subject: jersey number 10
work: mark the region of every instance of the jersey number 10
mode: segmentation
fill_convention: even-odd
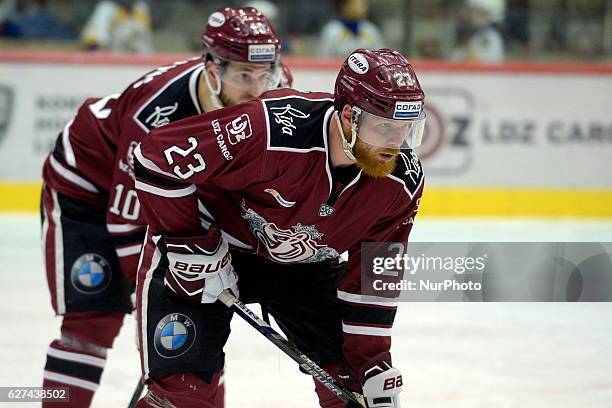
[[[135,190],[129,189],[124,193],[125,187],[122,183],[115,186],[115,194],[112,205],[109,210],[112,213],[120,216],[127,220],[136,220],[139,218],[140,204]]]

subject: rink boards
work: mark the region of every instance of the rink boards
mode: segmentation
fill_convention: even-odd
[[[421,213],[427,215],[549,216],[612,217],[612,174],[609,163],[612,153],[612,65],[552,64],[509,64],[490,66],[415,61],[415,66],[427,95],[426,110],[428,117],[424,143],[418,150],[427,179],[427,189],[421,205]],[[85,97],[106,95],[122,89],[149,69],[183,59],[184,55],[161,55],[142,57],[96,54],[59,54],[3,51],[0,57],[0,210],[33,211],[38,205],[41,164],[59,132],[74,113]],[[292,69],[297,89],[333,91],[333,84],[340,61],[318,61],[286,58],[286,62]]]

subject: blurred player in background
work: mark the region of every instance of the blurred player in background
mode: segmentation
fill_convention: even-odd
[[[391,364],[390,346],[396,303],[384,295],[370,295],[361,283],[361,242],[407,242],[423,189],[422,167],[412,148],[420,144],[425,122],[424,95],[412,66],[400,53],[389,49],[374,51],[359,49],[348,57],[337,76],[334,94],[283,89],[266,92],[257,100],[192,117],[153,131],[134,151],[135,184],[148,228],[139,268],[137,290],[137,312],[143,375],[148,384],[148,394],[138,402],[138,407],[213,407],[225,356],[222,350],[229,336],[232,311],[216,299],[223,290],[230,290],[245,303],[260,302],[298,349],[366,400],[369,408],[398,408],[402,381],[401,372]],[[321,407],[338,408],[347,406],[318,382],[315,387]],[[349,253],[348,262],[340,263],[340,253]],[[262,368],[252,367],[254,375]]]
[[[86,101],[58,137],[55,147],[44,163],[42,200],[43,246],[46,271],[53,307],[56,313],[63,316],[60,338],[52,341],[48,351],[44,375],[44,386],[70,386],[70,403],[61,406],[86,407],[90,404],[104,368],[107,353],[119,331],[125,315],[133,310],[130,295],[134,289],[138,260],[146,228],[134,186],[134,149],[153,129],[184,118],[253,99],[265,91],[283,86],[290,86],[292,78],[288,69],[281,66],[279,40],[265,16],[253,8],[221,8],[210,16],[203,38],[204,48],[203,57],[175,63],[150,72],[131,84],[123,93]],[[223,390],[218,393],[219,406],[222,406]]]
[[[153,52],[153,36],[151,28],[151,15],[149,6],[145,1],[125,0],[104,0],[97,3],[81,34],[82,45],[88,50],[106,50],[117,52],[148,53]]]
[[[475,62],[493,63],[502,62],[505,58],[505,53],[504,40],[501,31],[501,24],[505,16],[505,4],[504,0],[467,0],[464,7],[463,12],[460,16],[459,26],[457,35],[459,42],[458,46],[451,52],[450,58],[454,60],[459,60]]]
[[[368,20],[368,11],[369,5],[367,0],[340,0],[336,1],[339,17],[329,22],[322,28],[319,47],[319,55],[325,57],[334,57],[345,58],[352,51],[358,48],[378,49],[384,46],[384,42],[383,37],[379,29],[375,24]]]

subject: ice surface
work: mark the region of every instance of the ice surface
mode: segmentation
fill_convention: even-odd
[[[612,407],[612,303],[445,303],[411,303],[401,305],[394,328],[393,347],[394,364],[404,373],[403,406],[411,408],[548,407],[561,408]],[[7,333],[0,340],[0,386],[35,386],[41,384],[46,349],[50,341],[58,335],[60,319],[53,316],[41,263],[39,222],[35,215],[0,214],[0,293],[2,305],[2,321]],[[299,373],[295,364],[236,316],[232,325],[232,334],[226,348],[227,358],[226,381],[228,407],[304,408],[316,406],[312,382],[308,376]],[[612,241],[612,221],[473,219],[435,219],[419,218],[414,228],[413,239],[425,241]],[[139,376],[139,362],[134,343],[134,320],[128,317],[114,348],[110,353],[102,384],[94,400],[94,407],[125,407]],[[18,407],[37,406],[23,403]]]

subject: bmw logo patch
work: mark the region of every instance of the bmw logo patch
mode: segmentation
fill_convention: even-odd
[[[74,263],[71,269],[71,282],[74,288],[78,291],[85,294],[98,294],[108,287],[111,280],[111,268],[109,263],[103,256],[93,253],[89,253],[80,256]]]
[[[183,354],[189,350],[194,343],[196,335],[195,325],[191,319],[184,315],[179,313],[172,313],[162,318],[158,323],[155,330],[154,341],[154,345],[157,352],[160,356],[167,358],[174,358]]]

